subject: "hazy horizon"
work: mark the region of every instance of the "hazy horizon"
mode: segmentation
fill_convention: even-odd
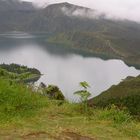
[[[140,0],[108,0],[90,0],[86,1],[82,0],[22,0],[25,1],[30,1],[34,2],[37,6],[46,6],[50,4],[56,3],[67,2],[81,6],[87,7],[93,9],[94,9],[101,13],[105,13],[107,17],[112,18],[119,19],[123,19],[132,20],[138,22],[140,22],[140,4]]]

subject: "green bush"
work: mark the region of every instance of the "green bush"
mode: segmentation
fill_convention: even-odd
[[[43,94],[47,96],[51,99],[60,100],[64,100],[65,98],[63,94],[57,86],[53,85],[49,85],[49,86],[43,89],[44,94],[43,92]]]

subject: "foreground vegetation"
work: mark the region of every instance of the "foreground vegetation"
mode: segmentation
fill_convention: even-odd
[[[87,106],[87,100],[90,95],[88,91],[89,84],[85,82],[80,83],[83,89],[74,93],[79,95],[83,101],[82,103],[71,103],[67,102],[58,87],[52,85],[46,86],[42,82],[40,86],[36,91],[31,85],[27,85],[22,82],[10,81],[12,80],[6,77],[4,78],[0,78],[0,139],[5,140],[9,139],[18,140],[22,139],[33,140],[77,140],[81,139],[88,140],[119,140],[117,139],[126,140],[140,140],[140,122],[133,116],[130,113],[127,109],[121,108],[114,105],[106,106],[105,108],[91,107]]]
[[[65,101],[51,100],[46,97],[34,92],[29,88],[21,84],[17,85],[17,84],[10,85],[8,81],[0,80],[0,131],[0,139],[7,139],[5,138],[14,139],[47,139],[45,138],[52,139],[68,139],[66,138],[72,139],[79,138],[83,136],[83,138],[92,139],[98,139],[102,140],[107,139],[116,139],[127,140],[131,139],[138,140],[140,137],[140,123],[133,119],[129,113],[125,111],[121,110],[114,106],[109,109],[109,108],[104,109],[90,108],[87,113],[84,112],[82,104],[69,103]]]
[[[110,108],[102,109],[96,109],[90,108],[86,114],[83,108],[83,104],[69,103],[65,101],[51,100],[46,96],[42,96],[36,92],[33,92],[31,88],[21,84],[16,84],[10,85],[8,81],[0,80],[0,131],[0,139],[6,139],[10,138],[15,140],[18,139],[31,139],[29,140],[36,139],[57,139],[59,140],[64,139],[86,138],[90,140],[95,139],[116,139],[127,140],[131,139],[138,140],[140,137],[140,123],[132,118],[132,117],[127,111],[121,110],[114,106]]]

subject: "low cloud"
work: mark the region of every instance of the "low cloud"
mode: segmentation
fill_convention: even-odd
[[[83,0],[30,0],[28,1],[32,1],[39,5],[45,5],[55,3],[63,2],[67,2],[78,5],[94,9],[98,11],[98,13],[105,13],[106,17],[109,18],[122,19],[126,19],[135,21],[140,22],[140,0],[85,0],[87,1]],[[80,12],[74,13],[77,15],[82,11],[78,11]]]
[[[86,9],[80,8],[78,9],[74,7],[69,9],[70,8],[65,7],[61,7],[63,8],[61,9],[63,13],[67,15],[67,16],[71,16],[85,18],[89,18],[93,19],[91,18],[98,19],[102,14],[94,10],[89,10],[91,9],[85,8]]]

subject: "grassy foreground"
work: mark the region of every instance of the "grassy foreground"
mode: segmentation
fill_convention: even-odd
[[[46,97],[32,91],[32,88],[26,86],[21,84],[12,84],[8,81],[0,80],[0,139],[5,140],[18,140],[22,139],[33,140],[78,140],[82,139],[85,140],[140,140],[140,123],[138,120],[134,120],[132,116],[128,112],[123,110],[119,110],[117,107],[113,106],[110,108],[100,109],[96,108],[89,108],[88,112],[84,114],[83,105],[79,104],[70,103],[63,101],[51,100]]]

